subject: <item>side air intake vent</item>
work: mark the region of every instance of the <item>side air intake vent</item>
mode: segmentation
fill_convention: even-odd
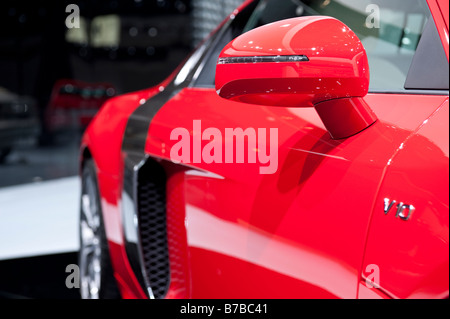
[[[169,258],[167,236],[166,211],[166,177],[164,169],[157,163],[152,160],[148,160],[146,164],[139,170],[138,177],[138,185],[137,200],[139,224],[139,228],[146,279],[156,299],[164,298],[167,293],[169,287],[170,281]]]

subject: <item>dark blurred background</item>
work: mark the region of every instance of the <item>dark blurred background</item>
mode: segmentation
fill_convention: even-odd
[[[163,81],[214,28],[243,1],[239,0],[42,0],[35,1],[2,0],[0,4],[0,187],[70,176],[77,173],[77,146],[83,131],[106,100],[114,96],[151,87]],[[74,22],[71,10],[66,10],[71,3],[79,7],[79,28],[68,28],[65,21]],[[37,159],[51,165],[52,169],[43,169],[36,163],[36,169],[30,169],[30,165],[18,169],[15,164],[30,163]],[[55,149],[59,144],[64,149]]]
[[[63,128],[85,127],[95,112],[106,99],[115,95],[150,87],[159,83],[182,61],[194,46],[194,40],[192,24],[192,5],[190,0],[136,0],[120,1],[116,0],[52,1],[47,0],[33,1],[2,1],[0,3],[0,85],[3,95],[8,94],[11,100],[15,94],[20,104],[27,104],[27,108],[36,108],[40,123],[39,144],[49,144],[53,140],[53,135]],[[79,28],[66,28],[66,20],[73,11],[65,12],[68,4],[77,4],[80,13]]]

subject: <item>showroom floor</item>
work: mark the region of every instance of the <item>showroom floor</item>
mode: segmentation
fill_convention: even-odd
[[[78,176],[78,139],[62,142],[50,147],[22,147],[12,152],[4,165],[0,165],[0,298],[78,298],[78,291],[66,289],[65,278],[69,275],[65,272],[67,264],[77,264],[78,236],[78,219],[80,183]]]

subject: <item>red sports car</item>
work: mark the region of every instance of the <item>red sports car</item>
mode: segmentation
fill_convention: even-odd
[[[67,79],[60,79],[54,84],[49,104],[46,110],[46,131],[54,133],[66,130],[81,130],[87,127],[90,122],[101,107],[107,100],[116,94],[116,90],[111,84],[103,83],[89,83]]]
[[[102,108],[84,135],[81,150],[82,189],[80,227],[80,247],[81,290],[83,298],[270,298],[449,298],[449,2],[444,0],[369,0],[249,0],[231,14],[171,77],[157,87],[111,99]]]

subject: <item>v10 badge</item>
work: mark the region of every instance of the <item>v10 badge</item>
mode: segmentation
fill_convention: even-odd
[[[384,198],[384,211],[385,215],[387,215],[391,212],[394,207],[396,208],[396,217],[399,218],[404,221],[409,221],[411,218],[416,209],[413,205],[401,202],[397,204],[397,200],[392,200],[388,198]]]

